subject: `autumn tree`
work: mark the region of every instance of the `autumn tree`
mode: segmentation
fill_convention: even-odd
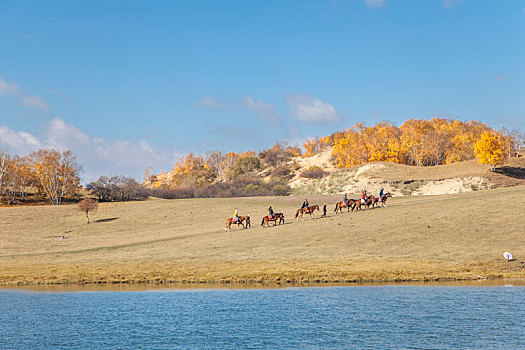
[[[62,203],[64,199],[73,196],[80,185],[79,175],[82,169],[76,160],[76,156],[70,151],[62,151],[41,149],[29,155],[32,170],[37,180],[37,187],[40,193],[50,200],[54,205],[58,205]]]
[[[507,149],[508,146],[507,141],[504,136],[501,132],[487,131],[482,134],[482,135],[479,141],[475,145],[474,150],[480,164],[488,164],[491,171],[495,171],[496,165],[503,164],[508,156]]]
[[[95,199],[88,198],[81,200],[77,205],[77,210],[85,213],[87,220],[87,224],[90,224],[89,213],[97,210],[98,208],[98,203]]]

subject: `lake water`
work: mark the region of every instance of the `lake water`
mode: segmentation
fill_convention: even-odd
[[[394,285],[310,288],[228,290],[164,290],[121,292],[38,292],[23,290],[0,290],[0,349],[58,349],[191,348],[218,348],[225,349],[254,348],[300,349],[309,348],[424,348],[525,349],[525,286],[458,287],[438,286],[398,286]]]

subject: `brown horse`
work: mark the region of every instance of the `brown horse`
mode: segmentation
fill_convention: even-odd
[[[387,193],[385,193],[382,197],[380,201],[382,206],[385,207],[386,207],[386,202],[389,197],[393,197],[392,196],[388,191]]]
[[[297,217],[297,222],[299,219],[299,215],[302,220],[303,218],[303,214],[309,214],[311,219],[314,214],[315,209],[316,210],[320,210],[319,206],[318,205],[315,205],[304,208],[301,208],[297,210],[295,217],[296,219]]]
[[[350,199],[346,202],[341,202],[337,203],[334,211],[337,215],[338,212],[342,212],[343,207],[344,208],[348,208],[347,212],[348,211],[349,212],[351,207],[352,207],[355,200],[351,199]]]
[[[263,217],[261,225],[262,226],[264,227],[265,223],[268,227],[270,221],[274,221],[274,225],[272,226],[276,226],[278,222],[279,226],[281,223],[284,224],[284,213],[282,212],[280,213],[274,213],[274,214],[271,220],[270,219],[268,215],[264,217]]]
[[[365,199],[365,203],[364,203],[360,200],[354,200],[354,205],[353,203],[352,212],[355,208],[357,210],[361,210],[361,206],[365,206],[368,210],[371,204],[372,205],[374,198],[374,197],[372,194]]]
[[[234,223],[233,218],[229,218],[226,220],[226,224],[225,231],[230,230],[232,224],[237,224],[237,228],[239,229],[239,225],[242,225],[244,229],[245,228],[251,227],[250,218],[250,216],[248,215],[246,216],[241,216],[239,217],[237,222],[235,222]],[[244,223],[246,220],[246,226]]]

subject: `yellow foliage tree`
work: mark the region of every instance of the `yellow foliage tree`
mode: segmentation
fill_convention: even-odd
[[[474,150],[480,164],[487,164],[490,166],[490,170],[494,172],[496,165],[503,164],[508,155],[508,141],[504,135],[500,132],[489,131],[485,131],[482,135],[480,139],[475,145]]]

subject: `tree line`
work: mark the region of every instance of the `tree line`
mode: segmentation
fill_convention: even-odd
[[[450,119],[433,118],[429,120],[409,119],[399,127],[392,123],[382,122],[369,127],[360,122],[351,128],[324,137],[308,140],[303,144],[304,155],[300,147],[281,142],[259,153],[251,151],[239,153],[216,151],[210,151],[202,155],[191,153],[180,158],[173,166],[171,171],[158,174],[150,167],[145,170],[142,184],[129,176],[102,176],[87,185],[85,190],[101,202],[139,200],[152,196],[164,198],[225,197],[268,195],[290,195],[289,180],[300,167],[292,159],[299,156],[312,156],[321,152],[330,151],[335,165],[344,168],[376,161],[384,161],[417,166],[427,166],[447,164],[478,158],[480,163],[489,165],[491,170],[510,156],[518,156],[525,137],[517,131],[495,130],[485,124],[475,121],[464,122]],[[4,151],[0,151],[0,201],[10,204],[27,201],[29,194],[56,205],[60,204],[65,200],[73,200],[82,190],[80,183],[81,166],[72,152],[42,149],[23,157],[10,155]],[[313,167],[302,171],[301,176],[308,178],[321,178],[327,174],[320,167]]]
[[[493,171],[496,164],[501,164],[506,158],[519,155],[520,148],[523,147],[523,134],[505,129],[495,130],[485,124],[475,121],[466,122],[441,118],[433,118],[429,120],[421,119],[410,119],[406,121],[399,127],[389,122],[381,122],[371,126],[366,126],[362,123],[357,123],[351,128],[332,134],[328,136],[306,141],[304,145],[306,157],[330,149],[336,167],[345,168],[377,161],[382,161],[415,166],[429,166],[449,164],[478,158],[481,164],[489,164]]]
[[[32,153],[26,157],[11,156],[5,151],[0,151],[0,198],[9,204],[13,204],[17,200],[25,203],[31,190],[35,191],[37,195],[51,202],[52,204],[59,205],[66,199],[73,197],[80,187],[80,180],[79,175],[82,169],[81,165],[79,165],[74,154],[70,151],[62,151],[41,149]]]

